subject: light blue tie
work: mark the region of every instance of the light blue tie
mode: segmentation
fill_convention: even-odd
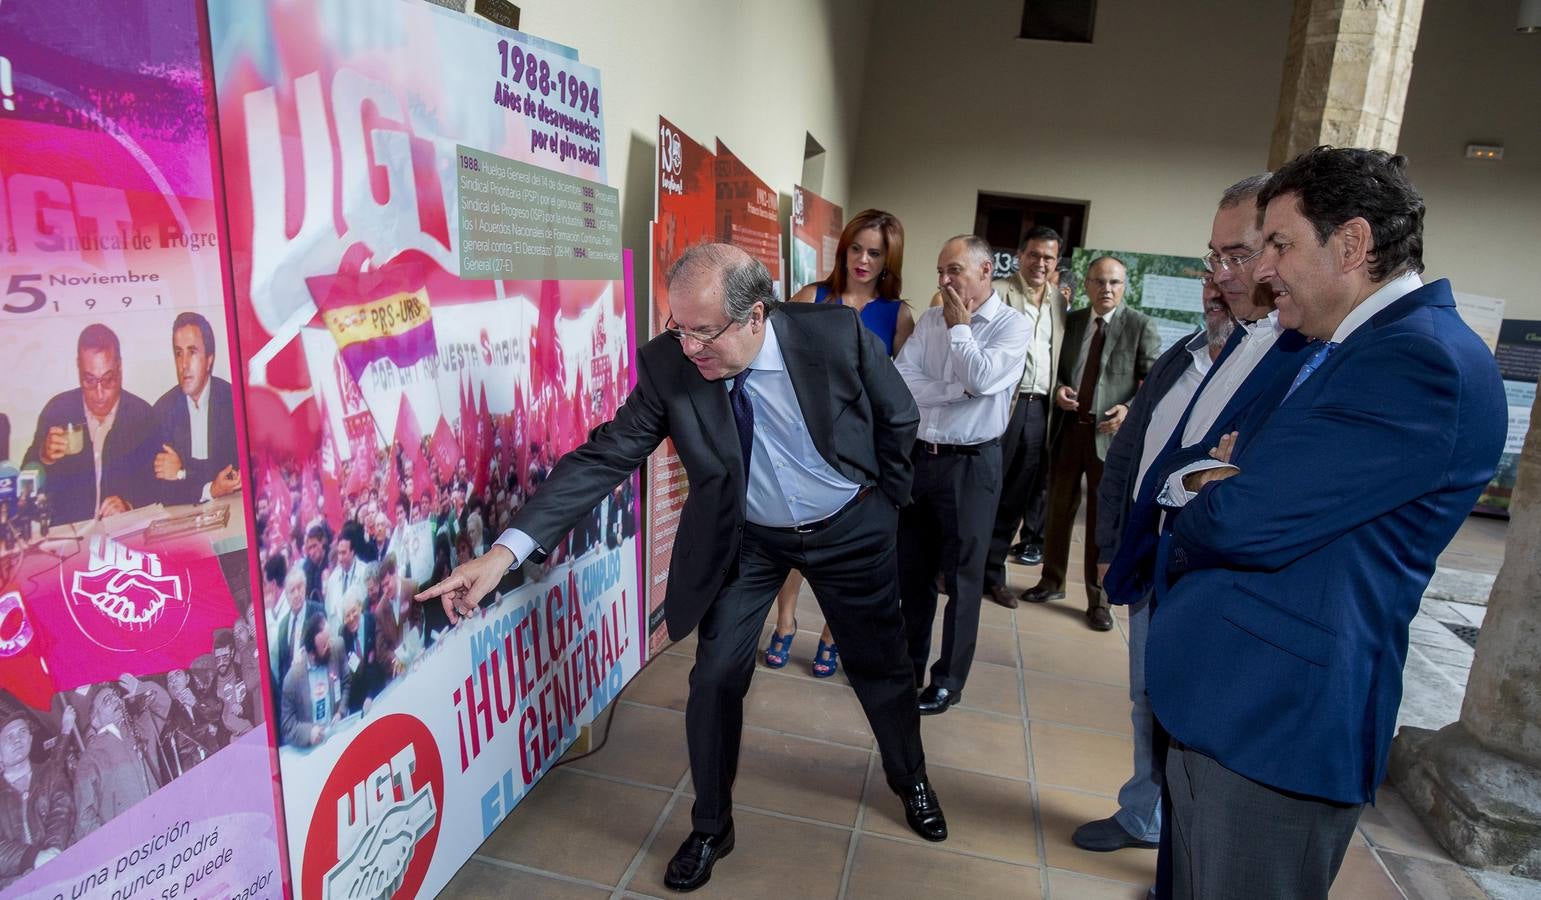
[[[1285,396],[1285,400],[1314,373],[1327,358],[1333,350],[1339,346],[1339,342],[1327,341],[1321,345],[1302,367],[1297,374]]]

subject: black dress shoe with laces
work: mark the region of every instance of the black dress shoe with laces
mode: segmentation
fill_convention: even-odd
[[[920,692],[918,696],[918,710],[921,715],[935,715],[943,712],[950,706],[960,701],[961,697],[961,691],[951,690],[932,684]]]
[[[663,885],[671,890],[681,892],[693,891],[709,881],[714,863],[734,850],[734,830],[731,821],[724,830],[716,834],[694,830],[684,841],[668,865]]]
[[[1053,600],[1062,599],[1066,596],[1064,591],[1046,588],[1040,585],[1025,590],[1021,595],[1021,601],[1031,603],[1043,603]]]
[[[904,806],[906,822],[921,837],[929,841],[938,842],[943,841],[948,837],[947,825],[936,794],[927,780],[923,778],[920,782],[910,787],[895,789]]]

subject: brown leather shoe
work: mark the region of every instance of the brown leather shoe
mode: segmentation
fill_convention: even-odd
[[[1113,621],[1111,613],[1107,607],[1095,607],[1087,610],[1086,617],[1090,628],[1097,631],[1110,631],[1113,627]]]
[[[984,597],[1008,609],[1014,609],[1018,607],[1019,603],[1017,595],[1003,585],[992,585],[987,588]]]

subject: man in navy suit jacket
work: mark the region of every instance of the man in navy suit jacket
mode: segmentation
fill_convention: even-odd
[[[1361,810],[1383,778],[1400,698],[1408,629],[1437,561],[1494,471],[1507,426],[1503,388],[1491,353],[1458,316],[1448,282],[1421,282],[1423,200],[1405,174],[1406,159],[1380,151],[1316,148],[1280,168],[1260,195],[1265,245],[1255,276],[1273,287],[1282,324],[1318,341],[1274,408],[1248,418],[1234,454],[1224,440],[1206,471],[1172,473],[1170,504],[1183,504],[1168,525],[1146,651],[1147,692],[1157,719],[1172,737],[1167,762],[1173,889],[1177,896],[1326,897]]]
[[[190,504],[222,497],[241,488],[234,422],[233,393],[230,383],[212,375],[217,346],[212,327],[205,317],[192,311],[179,314],[172,326],[172,345],[178,383],[156,402],[153,412],[161,440],[154,461],[154,471],[163,503]]]

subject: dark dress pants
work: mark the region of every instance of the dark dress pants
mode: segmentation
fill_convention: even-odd
[[[1097,576],[1098,550],[1095,538],[1098,491],[1104,465],[1097,453],[1095,424],[1072,421],[1066,423],[1053,448],[1048,525],[1040,584],[1048,590],[1062,590],[1066,579],[1075,512],[1082,499],[1081,481],[1084,474],[1086,482],[1083,551],[1084,575],[1089,609],[1108,606]]]
[[[1251,780],[1173,740],[1165,762],[1170,818],[1171,897],[1177,900],[1242,897],[1263,900],[1327,900],[1331,885],[1340,867],[1362,809],[1362,804],[1342,804],[1282,791]]]
[[[912,456],[915,472],[912,494],[915,501],[901,512],[898,537],[900,590],[915,684],[923,682],[930,653],[932,628],[938,605],[936,574],[943,571],[949,599],[943,619],[942,645],[931,671],[932,684],[959,692],[966,682],[976,647],[984,570],[1001,485],[1001,449],[998,443],[969,448],[976,452],[931,454],[918,442]]]
[[[1004,586],[1006,582],[1005,558],[1021,527],[1024,542],[1041,541],[1042,517],[1042,495],[1045,482],[1045,446],[1047,423],[1047,396],[1020,394],[1016,399],[1010,420],[1001,440],[1002,467],[1003,471],[1000,497],[996,512],[984,576],[985,587]]]
[[[801,571],[814,592],[840,651],[841,663],[869,720],[891,788],[911,787],[926,776],[913,675],[906,653],[902,618],[896,584],[894,537],[898,513],[884,493],[875,489],[840,513],[827,527],[809,534],[792,534],[746,524],[736,577],[725,587],[701,619],[686,711],[687,741],[696,798],[691,815],[694,830],[719,833],[731,819],[731,789],[736,775],[743,721],[743,702],[753,676],[761,632],[770,606],[791,568]]]

